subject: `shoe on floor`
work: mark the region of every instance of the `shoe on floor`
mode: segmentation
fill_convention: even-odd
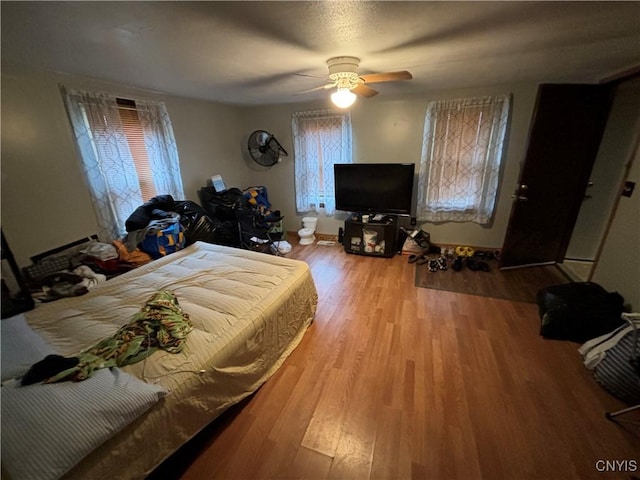
[[[474,255],[475,251],[472,247],[466,246],[457,246],[455,250],[455,252],[458,256],[465,257],[471,257]]]
[[[423,255],[419,257],[416,263],[419,265],[421,265],[425,264],[429,262],[429,258],[424,255]]]
[[[457,272],[461,270],[463,267],[463,257],[459,256],[455,258],[452,265],[452,269]]]
[[[474,271],[478,271],[480,268],[479,263],[480,261],[473,257],[468,257],[466,261],[467,266],[470,270]]]

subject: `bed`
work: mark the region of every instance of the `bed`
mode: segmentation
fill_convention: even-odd
[[[8,322],[3,319],[2,458],[5,478],[41,478],[126,479],[143,478],[165,459],[229,407],[256,391],[280,366],[298,344],[313,320],[317,304],[317,293],[308,265],[300,261],[233,248],[198,242],[186,248],[108,281],[82,297],[69,298],[41,306]],[[5,376],[19,376],[20,362],[26,366],[29,348],[41,356],[52,352],[64,356],[73,356],[115,332],[140,310],[149,297],[160,291],[172,291],[193,325],[181,353],[156,352],[143,361],[117,369],[103,369],[84,382],[62,382],[51,385],[38,384],[18,388],[14,379],[4,383]],[[62,400],[59,407],[53,407],[50,399],[44,400],[50,411],[44,414],[21,410],[42,404],[43,399],[25,400],[19,395],[42,395],[46,388],[70,389],[74,392],[88,389],[86,382],[97,382],[103,379],[107,386],[77,400]],[[82,433],[88,425],[108,423],[99,437],[80,442],[87,451],[68,455],[57,451],[63,438],[56,429],[67,430],[70,417]],[[137,402],[134,410],[123,413],[110,411],[105,392],[124,392]],[[50,417],[51,410],[57,412],[59,425]],[[66,433],[77,444],[79,433]],[[53,392],[56,401],[66,393]],[[77,411],[86,409],[83,420]],[[34,449],[49,449],[53,451],[38,452]],[[111,418],[121,423],[111,425]]]

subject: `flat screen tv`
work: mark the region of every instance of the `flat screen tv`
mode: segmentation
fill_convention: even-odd
[[[395,214],[410,214],[412,204],[415,163],[353,163],[351,164],[335,164],[334,169],[336,209],[351,212],[365,212]]]

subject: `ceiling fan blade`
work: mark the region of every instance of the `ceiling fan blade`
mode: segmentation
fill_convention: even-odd
[[[365,97],[372,97],[378,94],[379,92],[363,84],[360,84],[355,87],[351,89],[352,92],[358,95]]]
[[[308,78],[326,78],[326,75],[317,75],[301,73],[293,73],[294,76],[296,76]]]
[[[361,75],[360,76],[364,81],[366,83],[375,83],[395,81],[404,80],[408,80],[413,78],[412,74],[408,71],[399,71],[395,72],[375,73],[371,74]]]
[[[332,88],[336,86],[336,82],[333,82],[328,84],[317,87],[303,91],[293,94],[296,95],[300,95],[320,90],[324,90]]]

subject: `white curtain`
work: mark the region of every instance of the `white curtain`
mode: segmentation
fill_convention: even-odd
[[[510,110],[510,95],[440,101],[430,103],[427,108],[418,183],[417,215],[420,220],[438,222],[473,222],[484,225],[491,223],[499,184],[504,143]]]
[[[61,90],[73,130],[98,223],[100,240],[108,242],[126,235],[125,220],[144,202],[141,195],[139,179],[120,116],[117,97],[110,94],[71,90],[61,86]],[[136,107],[145,138],[145,144],[157,194],[171,194],[176,200],[184,197],[176,145],[168,115],[164,104],[136,98]]]
[[[160,194],[170,194],[177,200],[184,199],[183,187],[177,147],[170,119],[164,103],[140,99],[135,99],[136,109],[144,134],[145,144],[156,192]]]
[[[352,163],[352,155],[351,117],[349,112],[337,112],[330,110],[295,112],[292,118],[292,129],[294,145],[295,194],[297,212],[321,211],[321,204],[324,204],[324,210],[327,215],[334,215],[335,209],[334,174],[333,165],[337,163]]]

